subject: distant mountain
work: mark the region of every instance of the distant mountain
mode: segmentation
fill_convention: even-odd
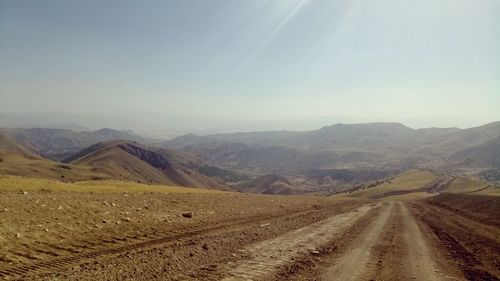
[[[27,155],[32,154],[26,148],[16,143],[14,139],[13,139],[9,136],[0,133],[0,151],[5,153],[7,152],[11,153],[15,153],[23,155]]]
[[[225,181],[236,181],[248,178],[238,174],[208,165],[197,157],[184,153],[180,153],[170,150],[147,147],[135,142],[123,141],[109,141],[96,144],[89,147],[68,158],[64,162],[76,165],[93,167],[97,172],[108,175],[113,178],[117,178],[132,181],[147,183],[158,183],[174,185],[223,189],[230,190]]]
[[[18,144],[9,136],[0,133],[0,175],[13,175],[33,177],[46,178],[65,181],[75,181],[101,179],[106,179],[109,177],[92,170],[91,167],[83,166],[68,165],[49,160],[41,157],[24,148],[24,147]]]
[[[305,176],[313,169],[367,169],[398,170],[416,167],[447,167],[447,158],[456,153],[500,136],[500,121],[469,129],[445,128],[412,129],[401,124],[395,123],[338,124],[311,131],[280,131],[245,133],[221,134],[204,136],[186,135],[164,142],[161,146],[192,153],[212,164],[225,168],[258,174],[273,173],[289,176]]]
[[[346,185],[346,184],[350,185],[357,184],[370,181],[374,181],[386,178],[392,176],[396,174],[401,171],[393,170],[387,170],[365,169],[315,169],[307,172],[305,183],[321,186],[325,186],[332,185],[330,186]]]
[[[500,137],[496,137],[483,143],[458,152],[449,157],[449,161],[463,167],[471,167],[492,168],[496,168],[500,169]]]
[[[79,151],[84,148],[96,143],[110,140],[121,139],[140,142],[147,142],[147,140],[128,131],[119,131],[106,128],[95,131],[85,132],[80,132],[63,129],[57,129],[39,128],[21,129],[0,129],[0,131],[14,138],[18,144],[31,149],[48,158],[59,161]]]

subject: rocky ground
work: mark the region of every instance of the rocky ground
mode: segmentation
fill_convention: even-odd
[[[500,231],[497,208],[467,209],[471,202],[485,206],[497,203],[489,197],[435,197],[425,200],[406,202],[307,196],[271,196],[236,194],[77,193],[39,191],[26,194],[19,192],[2,192],[0,198],[0,244],[0,276],[7,280],[452,280],[500,280]]]

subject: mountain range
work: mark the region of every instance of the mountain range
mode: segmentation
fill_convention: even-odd
[[[161,142],[154,141],[127,131],[104,129],[93,131],[75,131],[66,129],[28,128],[0,129],[0,174],[38,176],[67,181],[106,179],[115,179],[146,183],[154,183],[275,194],[291,194],[307,192],[346,190],[353,186],[367,182],[374,182],[411,168],[422,168],[481,176],[492,181],[500,181],[500,121],[468,129],[444,128],[413,129],[397,123],[337,124],[310,131],[275,131],[220,134],[200,136],[190,134]]]
[[[293,131],[281,131],[246,133],[220,134],[203,136],[187,135],[164,142],[160,146],[192,153],[212,164],[226,168],[254,174],[274,173],[287,176],[306,176],[311,170],[324,169],[380,169],[384,170],[405,169],[413,167],[420,167],[444,169],[452,167],[467,167],[467,163],[471,161],[479,168],[499,168],[498,163],[493,160],[498,158],[498,142],[496,138],[500,137],[500,121],[468,129],[444,128],[413,129],[397,123],[338,124],[321,128],[317,130],[297,132]],[[478,151],[489,154],[490,161],[475,159]]]

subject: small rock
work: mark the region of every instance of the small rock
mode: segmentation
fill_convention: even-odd
[[[20,238],[23,236],[19,233],[16,233],[15,237],[16,235],[16,238]]]
[[[182,213],[182,217],[188,218],[192,218],[193,217],[193,213],[191,212],[184,212],[186,213]]]
[[[131,221],[131,218],[127,217],[123,219],[124,221],[129,222]]]
[[[47,228],[45,228],[45,232],[49,232],[49,229]]]
[[[22,191],[21,194],[26,195],[28,195],[28,192],[26,191]]]
[[[261,224],[260,227],[265,227],[271,225],[271,223],[264,223],[266,224]]]
[[[311,254],[315,256],[319,256],[320,254],[320,252],[316,250],[312,250],[314,251],[311,251]]]
[[[63,208],[60,204],[57,209],[60,210],[64,209]]]
[[[205,243],[202,247],[202,249],[207,250],[209,249],[207,244]]]
[[[116,207],[117,205],[117,204],[113,202],[114,203],[111,203],[112,208],[113,207]]]
[[[202,267],[201,269],[207,271],[215,271],[217,267],[217,265],[215,264],[210,264],[210,265]]]

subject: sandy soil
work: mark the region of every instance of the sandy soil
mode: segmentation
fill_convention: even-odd
[[[80,267],[80,264],[93,263],[102,257],[117,255],[125,255],[125,261],[131,255],[148,248],[160,248],[187,238],[202,238],[214,233],[222,233],[236,229],[242,232],[240,237],[235,236],[236,240],[243,239],[238,245],[275,236],[317,221],[336,213],[352,209],[362,205],[360,200],[306,196],[272,196],[237,194],[171,194],[149,193],[97,193],[38,191],[28,192],[0,192],[0,277],[15,278],[26,275],[32,275],[34,279],[38,279],[37,274]],[[223,247],[232,243],[223,238],[211,248]],[[168,269],[168,276],[185,270],[181,269]],[[181,263],[190,263],[193,259],[178,258]],[[115,275],[111,272],[109,279],[122,279]],[[203,246],[208,241],[196,246],[195,253]],[[193,214],[191,218],[183,217],[189,213]],[[168,250],[177,251],[175,247]],[[209,251],[201,249],[204,254]],[[75,276],[81,273],[78,269]]]
[[[11,280],[270,280],[500,280],[500,231],[496,206],[487,207],[493,200],[488,197],[438,197],[416,201],[385,201],[303,196],[268,196],[237,194],[101,194],[61,192],[32,192],[25,194],[5,191],[0,198],[1,243],[0,276]],[[460,207],[458,202],[471,206],[471,201],[486,207],[479,209]],[[187,212],[192,212],[193,218],[182,217]]]

